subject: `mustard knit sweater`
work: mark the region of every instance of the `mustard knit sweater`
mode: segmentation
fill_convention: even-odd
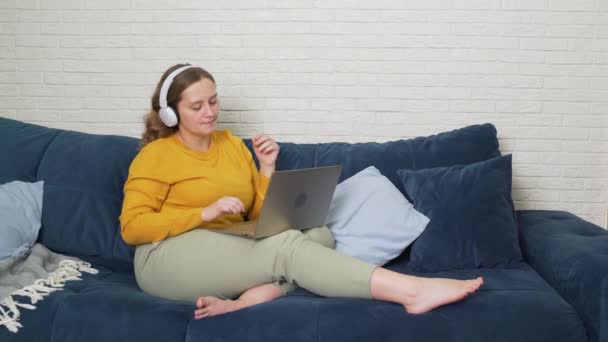
[[[204,152],[193,150],[184,145],[176,135],[158,139],[146,145],[132,161],[124,188],[124,200],[120,220],[122,237],[127,243],[136,245],[154,242],[189,231],[195,228],[213,228],[257,218],[270,180],[259,172],[253,160],[251,153],[240,138],[236,137],[228,130],[216,130],[212,135],[208,151]],[[209,222],[203,221],[202,210],[224,196],[238,197],[243,203],[247,211],[246,215],[234,214],[222,215]]]

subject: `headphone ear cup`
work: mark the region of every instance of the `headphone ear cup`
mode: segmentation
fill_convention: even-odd
[[[159,116],[161,120],[165,125],[169,127],[173,127],[177,125],[178,123],[178,117],[174,110],[170,107],[165,107],[167,108],[161,108],[159,111]]]
[[[171,108],[176,117],[177,121],[178,124],[180,120],[180,115],[178,109],[177,111],[177,107],[169,106],[169,108]]]

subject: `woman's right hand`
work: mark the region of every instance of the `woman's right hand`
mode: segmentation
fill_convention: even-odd
[[[207,222],[211,221],[220,216],[226,214],[230,214],[245,213],[245,207],[241,200],[236,197],[232,197],[226,196],[219,199],[215,202],[209,206],[202,209],[202,219]]]

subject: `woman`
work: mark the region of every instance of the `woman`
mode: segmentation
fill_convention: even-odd
[[[403,304],[408,313],[422,313],[463,298],[480,287],[484,279],[462,280],[415,277],[390,271],[336,252],[331,232],[324,226],[302,231],[290,230],[264,239],[256,240],[214,232],[226,225],[257,218],[279,151],[279,145],[270,137],[263,135],[253,137],[252,144],[260,166],[258,171],[251,154],[242,141],[227,130],[215,130],[219,112],[219,101],[214,78],[202,68],[179,64],[168,69],[162,77],[152,97],[152,109],[146,117],[146,130],[142,138],[142,148],[131,164],[124,188],[124,201],[120,220],[123,239],[136,247],[134,265],[137,284],[146,292],[166,298],[196,302],[195,319],[217,315],[275,299],[300,286],[322,296],[370,298]]]

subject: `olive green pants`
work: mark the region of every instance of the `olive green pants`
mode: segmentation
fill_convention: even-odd
[[[201,296],[214,296],[226,299],[234,299],[248,289],[266,283],[273,283],[286,293],[299,286],[319,295],[331,297],[348,297],[371,298],[371,276],[376,266],[337,252],[333,248],[335,243],[329,229],[325,226],[302,231],[289,230],[267,238],[256,240],[219,233],[204,229],[197,229],[155,243],[138,246],[135,253],[134,266],[137,283],[143,291],[161,297],[178,300],[194,301]]]

